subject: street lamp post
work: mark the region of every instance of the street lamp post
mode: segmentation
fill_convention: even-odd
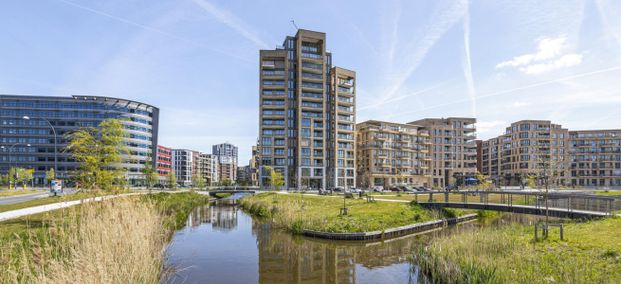
[[[58,175],[57,164],[57,134],[54,127],[49,120],[46,119],[41,117],[39,117],[37,118],[46,121],[51,128],[54,135],[54,177],[55,179]],[[23,116],[22,118],[25,120],[30,120],[30,117],[28,116]]]

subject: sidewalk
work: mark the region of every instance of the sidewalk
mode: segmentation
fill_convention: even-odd
[[[78,205],[84,202],[96,202],[115,198],[136,195],[141,195],[150,193],[148,192],[135,192],[133,193],[128,193],[116,195],[112,195],[89,198],[78,200],[62,202],[55,203],[31,207],[9,211],[4,212],[0,212],[0,222],[8,220],[22,217],[30,215],[37,214]],[[177,193],[184,192],[186,191],[171,191],[168,193]],[[157,193],[161,191],[152,191],[152,193]]]

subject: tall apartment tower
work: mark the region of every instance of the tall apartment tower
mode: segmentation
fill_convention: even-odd
[[[407,124],[420,125],[427,129],[431,137],[432,144],[430,153],[432,158],[431,168],[432,182],[432,186],[443,188],[447,186],[462,183],[465,178],[472,177],[476,174],[477,170],[476,159],[477,161],[477,147],[475,142],[476,136],[475,118],[449,117],[451,118],[428,118],[414,121]]]
[[[286,188],[325,188],[338,185],[346,186],[355,184],[354,134],[355,114],[355,72],[332,66],[332,54],[326,50],[326,37],[325,33],[299,29],[295,36],[287,36],[282,47],[271,50],[260,50],[260,104],[259,183],[262,186],[270,183],[266,165],[283,174]]]
[[[237,178],[238,152],[238,147],[235,146],[229,143],[223,143],[212,146],[212,154],[218,157],[219,164],[220,178],[219,176],[220,181],[228,180],[234,182]]]

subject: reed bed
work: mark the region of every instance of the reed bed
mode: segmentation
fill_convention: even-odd
[[[191,209],[206,202],[209,198],[195,193],[166,194],[162,193],[138,198],[134,197],[113,199],[103,202],[90,202],[78,206],[0,224],[0,283],[159,283],[164,272],[164,251],[172,232],[182,224]]]

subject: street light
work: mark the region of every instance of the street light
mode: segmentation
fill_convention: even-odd
[[[58,175],[57,164],[57,134],[54,127],[49,120],[46,119],[41,117],[39,117],[37,118],[46,121],[51,128],[53,132],[54,136],[54,177],[55,179]],[[30,117],[28,116],[23,116],[22,118],[25,120],[30,120]]]

